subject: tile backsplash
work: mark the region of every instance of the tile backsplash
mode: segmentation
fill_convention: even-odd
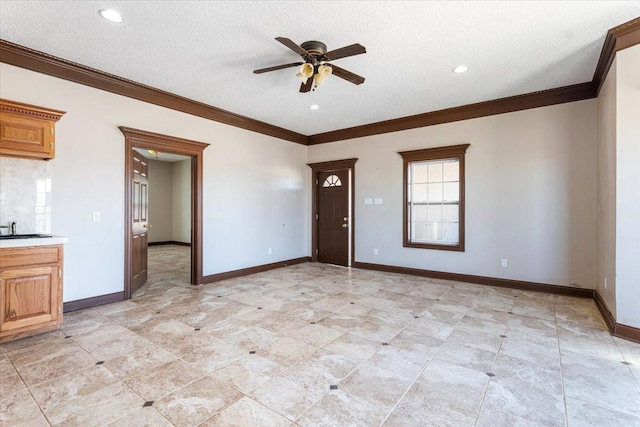
[[[17,225],[17,232],[21,234],[34,232],[51,233],[52,201],[51,185],[52,169],[51,162],[4,157],[0,157],[0,226],[9,225],[15,221]],[[1,234],[9,234],[8,229],[0,229]]]

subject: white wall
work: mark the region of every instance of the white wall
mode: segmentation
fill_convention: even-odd
[[[191,243],[191,159],[172,163],[172,236],[171,240],[186,243]]]
[[[52,232],[70,237],[65,249],[64,302],[123,291],[124,206],[124,137],[117,126],[125,126],[205,142],[211,144],[204,152],[204,240],[203,269],[205,275],[308,255],[307,194],[306,147],[167,109],[1,63],[0,68],[0,94],[2,98],[68,111],[57,124],[57,152],[52,164],[52,184],[53,206]],[[92,222],[92,212],[101,211],[101,222]],[[267,247],[273,247],[273,255],[267,255]]]
[[[597,270],[596,277],[597,289],[615,318],[616,314],[616,278],[615,274],[616,244],[616,97],[616,59],[612,65],[598,96],[597,103],[597,142],[598,146],[597,211]],[[607,287],[604,286],[605,277],[607,281]]]
[[[305,163],[356,157],[356,261],[594,288],[596,275],[597,100],[590,100],[315,146],[309,148],[0,63],[0,97],[68,111],[57,125],[57,157],[53,162],[53,233],[70,236],[65,255],[65,302],[123,290],[123,257],[124,137],[116,126],[126,126],[211,143],[204,153],[204,275],[305,256],[310,253],[310,170]],[[467,153],[466,248],[465,253],[402,248],[402,161],[397,151],[458,144],[471,143]],[[383,205],[363,205],[364,197],[383,197]],[[91,212],[101,211],[101,222],[92,223]],[[500,268],[501,258],[509,259],[509,268]],[[373,256],[373,248],[380,249],[380,255]]]
[[[325,144],[309,146],[309,163],[356,157],[356,254],[356,261],[513,279],[553,284],[595,288],[596,262],[596,99],[577,102],[428,127]],[[402,161],[398,151],[453,145],[471,143],[466,155],[466,249],[464,253],[402,247]],[[363,198],[383,198],[383,205],[363,205]],[[500,268],[501,258],[508,259],[508,268]],[[379,256],[372,255],[374,248],[379,248]]]
[[[149,209],[148,216],[148,223],[152,225],[148,232],[148,240],[150,243],[155,242],[173,241],[173,170],[172,163],[148,159],[148,185],[149,183],[148,198]]]
[[[191,243],[191,159],[173,162],[162,161],[149,159],[149,223],[151,227],[149,231],[149,242],[159,242],[174,241],[186,243]]]
[[[617,322],[627,325],[640,328],[640,44],[620,51],[616,55],[617,66],[616,129],[616,156],[617,160],[616,175],[617,186],[616,209],[616,276]]]

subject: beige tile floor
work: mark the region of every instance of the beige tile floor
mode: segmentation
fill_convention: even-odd
[[[199,287],[188,285],[188,247],[150,247],[150,279],[131,300],[67,314],[60,331],[3,344],[0,356],[0,424],[4,426],[197,426],[580,426],[640,426],[640,345],[611,337],[592,300],[579,299],[315,264],[298,265]]]

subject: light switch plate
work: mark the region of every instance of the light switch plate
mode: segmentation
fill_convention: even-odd
[[[371,205],[373,201],[372,198],[365,198],[364,200],[364,204],[367,205]]]
[[[374,204],[377,205],[382,205],[383,203],[383,199],[381,198],[375,198],[374,200]]]

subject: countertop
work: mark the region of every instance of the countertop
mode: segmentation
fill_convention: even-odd
[[[39,246],[52,245],[56,245],[68,243],[68,238],[63,236],[59,236],[53,235],[52,237],[44,238],[34,238],[14,239],[0,240],[0,249],[5,248],[26,247]]]

